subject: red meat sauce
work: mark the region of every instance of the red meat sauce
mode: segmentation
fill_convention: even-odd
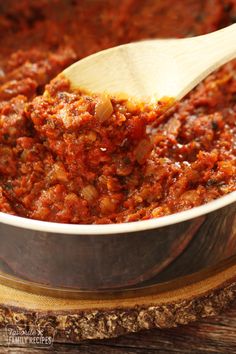
[[[209,32],[234,22],[236,17],[236,1],[195,1],[189,0],[159,2],[152,0],[147,1],[125,0],[119,2],[119,10],[115,1],[74,1],[52,0],[15,2],[11,0],[0,4],[0,33],[5,33],[0,38],[1,51],[0,60],[0,211],[35,219],[68,223],[115,223],[149,219],[185,210],[211,201],[236,189],[236,61],[232,61],[211,75],[185,98],[178,102],[159,119],[161,113],[166,110],[170,102],[165,100],[150,104],[112,98],[102,95],[94,95],[72,90],[67,80],[61,76],[54,79],[64,68],[80,58],[102,49],[131,41],[147,38],[192,36]]]

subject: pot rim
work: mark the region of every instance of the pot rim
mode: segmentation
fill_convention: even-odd
[[[0,212],[0,223],[6,224],[25,229],[50,233],[78,235],[105,235],[116,234],[131,233],[150,230],[172,225],[202,216],[211,212],[215,211],[235,202],[236,202],[236,190],[226,195],[215,200],[200,206],[192,208],[188,210],[165,216],[140,221],[112,224],[70,224],[49,222],[31,219]]]

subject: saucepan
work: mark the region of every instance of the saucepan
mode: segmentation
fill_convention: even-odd
[[[236,254],[236,191],[204,205],[171,215],[149,220],[126,223],[102,225],[79,225],[63,224],[33,220],[16,216],[0,213],[0,273],[4,278],[31,283],[45,288],[83,290],[91,291],[103,289],[125,289],[134,287],[166,282],[174,278],[193,273]]]
[[[198,272],[207,267],[211,267],[236,254],[236,191],[207,204],[174,214],[148,220],[117,224],[95,225],[74,225],[40,221],[7,214],[0,212],[0,279],[15,286],[27,286],[32,289],[50,290],[61,293],[70,291],[74,293],[104,291],[121,291],[139,288],[167,282],[180,277]],[[219,4],[210,5],[206,1],[206,7],[194,3],[194,11],[182,14],[183,2],[176,2],[176,9],[169,10],[169,3],[160,2],[161,15],[165,15],[169,22],[160,26],[158,20],[153,20],[150,8],[152,1],[141,2],[145,8],[141,14],[150,21],[149,37],[156,37],[155,28],[167,29],[172,26],[174,34],[179,36],[194,35],[194,25],[186,32],[181,24],[190,21],[196,21],[196,31],[204,16],[209,17],[204,29],[211,30],[219,20]],[[58,36],[57,27],[52,26],[51,18],[56,15],[60,24],[63,17],[74,12],[77,21],[79,16],[93,23],[98,16],[99,20],[98,41],[96,32],[77,31],[77,36],[82,36],[90,43],[91,37],[95,34],[94,48],[99,50],[107,45],[107,37],[103,27],[103,13],[100,8],[103,4],[110,36],[116,30],[108,7],[115,4],[112,0],[107,3],[102,0],[94,9],[95,16],[90,16],[89,8],[92,2],[87,5],[76,10],[72,9],[76,1],[64,1],[42,2],[51,6],[50,19],[45,22],[45,34],[50,29],[50,46],[55,47],[54,36]],[[24,35],[24,27],[19,19],[27,22],[28,29],[37,36],[22,37],[22,44],[33,46],[41,37],[38,29],[44,13],[39,8],[44,6],[35,1],[31,10],[21,12],[27,2],[17,5],[17,15],[10,13],[3,25],[7,32],[10,19],[15,25],[12,36],[13,52],[18,46],[17,41],[21,33],[15,29],[23,28],[22,35]],[[122,13],[129,12],[135,15],[131,2],[127,1],[127,6],[114,6],[113,11],[122,12],[117,23],[123,24],[122,31],[116,33],[119,43],[111,42],[115,45],[126,42],[128,32],[130,41],[142,39],[141,33],[139,38],[133,37],[133,24],[139,36],[139,24],[144,22],[130,19],[128,24]],[[7,11],[7,7],[16,2],[1,2],[1,11]],[[233,4],[224,9],[225,13],[221,20],[223,25],[226,20],[226,16]],[[78,41],[78,52],[83,56],[83,45]],[[66,45],[68,40],[66,35],[64,40]],[[199,7],[199,16],[195,19]],[[71,31],[75,33],[73,25]],[[58,7],[58,11],[53,11]]]

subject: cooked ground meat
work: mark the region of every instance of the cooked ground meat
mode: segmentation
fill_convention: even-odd
[[[72,90],[67,80],[61,76],[51,80],[66,67],[80,58],[102,49],[131,41],[147,38],[192,36],[209,32],[234,22],[236,18],[236,0],[197,1],[188,0],[159,2],[152,0],[145,1],[125,0],[119,2],[119,10],[117,3],[110,0],[86,1],[44,0],[39,2],[23,0],[19,3],[12,1],[0,2],[0,34],[1,53],[0,58],[0,211],[41,220],[69,223],[112,223],[133,221],[159,217],[191,208],[215,199],[236,189],[236,61],[232,61],[210,76],[186,97],[171,108],[160,122],[159,116],[170,105],[168,100],[152,104],[121,100],[103,95],[91,95]]]

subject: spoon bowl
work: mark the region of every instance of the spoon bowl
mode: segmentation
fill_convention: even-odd
[[[66,69],[63,74],[70,80],[72,88],[79,88],[86,91],[97,93],[106,93],[112,96],[133,97],[140,99],[154,99],[161,98],[166,96],[180,99],[184,96],[209,74],[228,61],[236,57],[236,23],[223,29],[206,35],[190,38],[181,39],[151,40],[131,43],[115,47],[99,52],[77,62]]]

